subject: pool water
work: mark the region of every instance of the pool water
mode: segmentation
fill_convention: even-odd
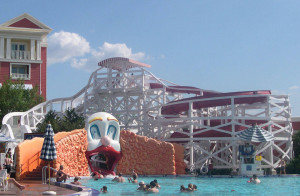
[[[157,179],[161,187],[159,190],[159,193],[153,193],[157,195],[229,195],[289,195],[287,196],[296,195],[300,195],[300,177],[260,177],[261,183],[257,184],[247,183],[249,178],[242,177],[230,178],[206,178],[188,177],[182,176],[184,177],[139,177],[137,181],[143,181],[148,185],[152,180]],[[108,195],[144,195],[153,194],[135,190],[138,188],[138,184],[128,183],[128,181],[122,183],[112,182],[112,178],[99,179],[97,182],[92,179],[81,179],[82,184],[88,187],[100,190],[104,185],[108,187]],[[180,185],[187,187],[188,183],[191,183],[197,185],[198,190],[194,192],[184,193],[179,192]]]

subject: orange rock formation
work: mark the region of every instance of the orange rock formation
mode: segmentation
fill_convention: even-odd
[[[128,131],[121,131],[120,140],[121,148],[123,156],[119,162],[117,167],[117,171],[126,174],[131,174],[133,168],[139,174],[156,174],[160,175],[169,174],[183,174],[185,166],[183,162],[183,147],[179,145],[176,145],[177,154],[175,153],[175,149],[173,144],[142,136],[137,135],[132,132]],[[179,165],[178,169],[177,170],[176,165]],[[182,170],[182,165],[184,167]]]
[[[76,130],[78,131],[73,131],[73,133],[65,137],[64,137],[57,142],[56,141],[57,158],[54,166],[58,171],[60,164],[64,165],[64,171],[68,174],[72,176],[89,176],[88,163],[85,156],[85,152],[87,149],[87,134],[85,130]]]
[[[117,166],[117,173],[131,174],[133,168],[138,174],[184,174],[185,165],[183,161],[184,159],[183,146],[166,142],[159,141],[155,139],[137,135],[129,131],[121,131],[120,142],[121,145],[122,157]],[[85,152],[87,149],[87,139],[86,132],[84,129],[81,129],[70,132],[62,132],[55,134],[54,139],[57,151],[57,159],[53,163],[53,167],[58,170],[60,164],[64,165],[64,171],[70,175],[75,176],[85,176],[89,175],[88,164],[85,156]],[[43,164],[43,162],[39,158],[43,142],[43,138],[33,138],[35,139],[25,141],[19,144],[16,149],[17,163],[16,161],[17,168],[16,175],[17,179],[22,179],[31,171]]]

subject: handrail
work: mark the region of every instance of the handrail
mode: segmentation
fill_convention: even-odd
[[[32,164],[33,163],[36,161],[37,161],[37,165],[41,164],[40,163],[40,154],[41,152],[39,151],[27,160],[26,161],[24,164],[21,164],[21,170],[22,174],[24,172],[28,172],[30,171],[30,167]]]
[[[45,170],[49,167],[48,166],[44,166],[42,169],[42,183],[45,184],[47,183],[47,178],[46,171],[48,170]],[[57,170],[51,167],[50,168],[51,170],[55,172],[57,172]]]

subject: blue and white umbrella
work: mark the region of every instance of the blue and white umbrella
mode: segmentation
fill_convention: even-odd
[[[48,188],[49,190],[44,192],[43,194],[48,194],[46,195],[52,194],[53,196],[54,192],[56,196],[56,194],[54,191],[50,191],[50,162],[56,159],[57,159],[55,143],[54,142],[54,132],[50,123],[47,126],[44,137],[44,140],[41,152],[40,159],[47,161],[48,161],[48,167],[49,181]]]
[[[41,152],[40,159],[47,161],[52,161],[56,159],[57,157],[56,153],[56,149],[54,141],[54,132],[52,128],[51,124],[48,124],[46,129],[44,137],[44,141]]]
[[[253,125],[253,126],[249,128],[242,131],[236,135],[236,136],[242,140],[248,141],[251,142],[264,142],[271,141],[275,139],[272,133],[269,132],[263,129],[257,125]]]

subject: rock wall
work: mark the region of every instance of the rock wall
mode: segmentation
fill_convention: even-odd
[[[169,174],[184,174],[185,165],[183,161],[184,159],[184,150],[183,146],[177,144],[173,144],[142,136],[137,135],[129,131],[121,131],[120,140],[122,155],[122,157],[117,166],[117,173],[120,172],[124,174],[131,174],[133,168],[139,174],[143,175],[154,174],[160,175]],[[54,139],[56,146],[57,154],[57,158],[53,163],[53,167],[58,170],[60,165],[64,165],[64,171],[70,175],[75,176],[88,176],[89,174],[88,163],[85,156],[85,152],[87,149],[87,139],[86,132],[84,129],[80,129],[69,132],[62,132],[55,134]],[[16,149],[17,163],[16,175],[17,179],[22,179],[29,173],[35,169],[43,165],[43,161],[39,159],[40,153],[43,143],[43,138],[33,138],[35,139],[25,141],[19,144]]]
[[[138,174],[145,175],[151,174],[162,175],[167,174],[172,175],[176,174],[176,170],[175,151],[173,144],[166,142],[164,142],[143,136],[136,135],[132,132],[128,131],[121,131],[120,143],[121,145],[122,155],[123,155],[117,166],[117,173],[122,172],[120,173],[127,174],[131,174],[133,168]]]
[[[86,132],[83,128],[82,130],[78,130],[72,131],[72,134],[68,135],[65,137],[56,142],[57,158],[55,162],[54,167],[58,170],[61,163],[64,167],[64,171],[70,175],[73,176],[87,176],[90,174],[88,168],[88,163],[85,156],[85,152],[87,149],[87,134]]]
[[[173,146],[175,150],[175,162],[176,174],[185,174],[186,172],[185,173],[186,164],[184,162],[184,147],[182,145],[174,143],[172,143]]]

